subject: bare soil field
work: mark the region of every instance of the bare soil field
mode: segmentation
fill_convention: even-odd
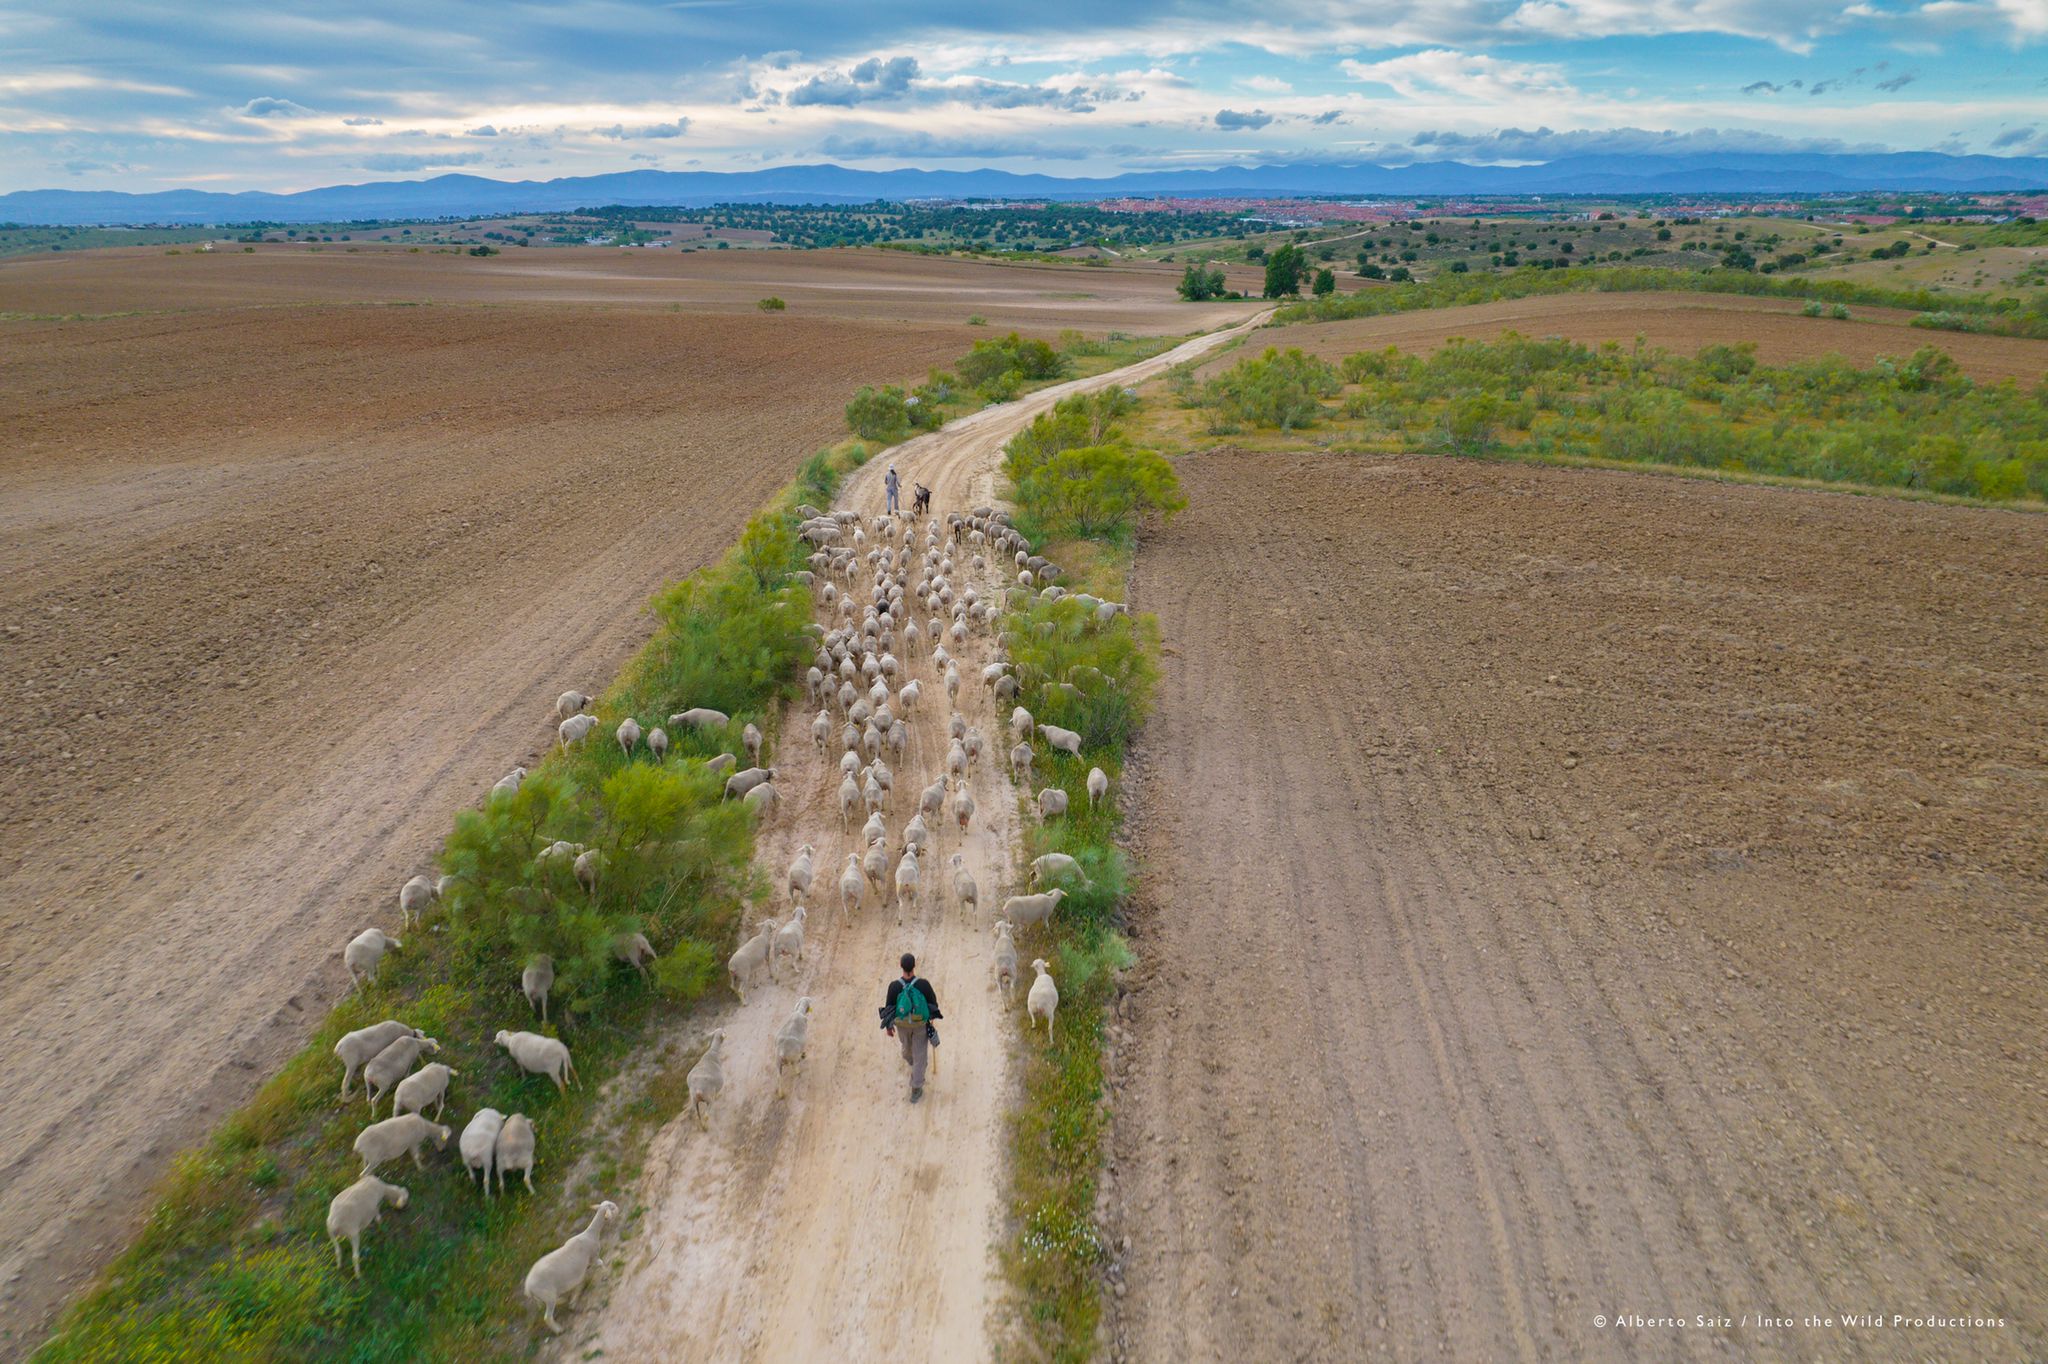
[[[364,244],[353,253],[338,243],[320,248],[265,246],[245,255],[237,245],[168,257],[160,247],[26,256],[0,261],[0,314],[56,315],[351,302],[562,303],[671,307],[686,311],[739,312],[774,294],[790,305],[784,321],[820,315],[864,322],[964,323],[971,314],[985,315],[990,329],[1020,328],[1045,334],[1067,327],[1149,334],[1185,334],[1256,312],[1256,303],[1185,304],[1175,295],[1177,269],[1126,260],[1102,266],[993,263],[880,250],[733,252],[598,248],[513,248],[491,258]]]
[[[1594,293],[1550,296],[1325,323],[1301,323],[1265,330],[1246,342],[1246,348],[1295,347],[1333,361],[1353,353],[1392,346],[1427,355],[1453,337],[1490,341],[1510,329],[1529,337],[1561,336],[1590,346],[1613,341],[1629,347],[1639,334],[1651,345],[1689,356],[1708,344],[1755,343],[1760,362],[1780,365],[1833,352],[1865,366],[1881,355],[1902,356],[1928,344],[1947,351],[1964,371],[1982,382],[2010,378],[2029,386],[2048,376],[2048,342],[1905,327],[1906,312],[1856,306],[1849,321],[1800,316],[1800,302],[1735,295]],[[1201,371],[1205,376],[1242,358],[1241,352],[1213,360]]]
[[[1161,703],[1137,757],[1138,969],[1119,1046],[1112,1190],[1128,1296],[1112,1302],[1115,1346],[1134,1360],[2039,1358],[2048,1353],[2048,1007],[2040,979],[2048,914],[2048,518],[1586,470],[1222,451],[1179,460],[1192,508],[1140,549],[1132,601],[1159,613],[1167,654]],[[2002,1327],[1896,1325],[1892,1315],[2005,1319]],[[1805,1314],[1882,1313],[1883,1327],[1803,1325]],[[1617,1312],[1688,1323],[1616,1328]]]
[[[397,885],[429,863],[457,809],[552,737],[550,705],[564,687],[600,690],[645,635],[639,608],[656,586],[709,561],[810,450],[841,435],[844,400],[860,382],[918,377],[987,332],[961,324],[977,308],[999,324],[1090,325],[1082,315],[975,299],[934,275],[922,323],[858,322],[839,315],[875,305],[853,266],[825,274],[862,303],[809,316],[644,309],[548,306],[277,306],[336,255],[222,258],[251,271],[236,289],[187,290],[166,270],[193,259],[114,253],[0,265],[0,312],[177,308],[86,322],[0,322],[0,430],[0,676],[16,711],[0,742],[9,781],[0,798],[0,1012],[0,1355],[32,1344],[64,1297],[127,1240],[154,1178],[290,1052],[345,984],[338,947],[365,923],[391,923]],[[915,262],[879,261],[880,293],[916,299]],[[466,257],[398,257],[400,268],[489,264]]]

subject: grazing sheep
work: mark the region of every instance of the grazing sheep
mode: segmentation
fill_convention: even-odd
[[[614,959],[632,966],[644,979],[647,975],[646,963],[655,960],[657,955],[645,935],[639,932],[619,935],[614,942],[613,951]]]
[[[543,1022],[547,1022],[547,1003],[555,975],[553,962],[551,956],[539,953],[529,961],[522,972],[521,987],[531,1007],[537,1010]]]
[[[744,728],[742,734],[742,741],[749,755],[751,763],[759,764],[763,738],[762,732],[750,721]]]
[[[615,736],[624,757],[630,761],[632,755],[632,751],[640,742],[642,731],[637,721],[629,716],[617,728]]]
[[[1009,897],[1003,905],[1000,916],[1021,928],[1049,922],[1057,906],[1067,893],[1064,889],[1057,888],[1040,894]]]
[[[493,785],[488,798],[495,798],[499,796],[516,794],[527,775],[527,769],[522,766],[515,766],[513,770]]]
[[[423,1053],[438,1053],[439,1041],[416,1033],[410,1036],[399,1036],[374,1056],[365,1067],[363,1072],[370,1111],[374,1117],[378,1101],[388,1093],[408,1074]]]
[[[757,818],[772,819],[779,807],[780,795],[776,787],[771,782],[762,782],[746,792],[742,801]]]
[[[478,1111],[465,1127],[458,1141],[459,1152],[467,1172],[472,1174],[480,1172],[482,1189],[487,1199],[491,1194],[494,1152],[505,1118],[498,1110],[486,1107]]]
[[[559,1247],[538,1259],[525,1277],[523,1296],[543,1307],[544,1321],[552,1333],[562,1332],[554,1317],[556,1306],[566,1302],[572,1307],[578,1301],[597,1253],[604,1230],[618,1214],[617,1206],[608,1200],[596,1205],[589,1224]]]
[[[433,882],[423,875],[416,875],[404,883],[399,894],[399,903],[404,925],[410,926],[417,922],[426,907],[434,898]]]
[[[417,1168],[425,1169],[420,1147],[431,1137],[438,1149],[444,1148],[451,1129],[439,1125],[416,1113],[405,1113],[370,1125],[360,1133],[353,1144],[354,1153],[363,1160],[362,1175],[373,1174],[377,1168],[409,1151]]]
[[[437,901],[441,901],[457,883],[457,878],[449,873],[436,878],[433,887],[433,898]]]
[[[327,1231],[336,1254],[338,1269],[341,1264],[341,1240],[348,1239],[355,1278],[360,1278],[360,1239],[363,1232],[376,1221],[387,1201],[393,1208],[404,1209],[410,1197],[406,1189],[365,1174],[331,1200],[326,1223]]]
[[[1041,819],[1049,819],[1065,815],[1069,807],[1069,798],[1066,790],[1056,787],[1050,787],[1040,790],[1038,797],[1038,803]]]
[[[704,770],[708,773],[716,775],[728,771],[736,766],[736,757],[729,753],[721,753],[705,761]]]
[[[1048,853],[1032,860],[1031,884],[1043,884],[1055,878],[1077,877],[1083,887],[1090,887],[1092,883],[1076,860],[1069,855],[1058,853]]]
[[[1059,1000],[1058,989],[1048,970],[1048,964],[1042,959],[1037,959],[1031,964],[1037,976],[1027,995],[1027,1015],[1031,1020],[1035,1031],[1035,1021],[1042,1017],[1047,1022],[1049,1044],[1053,1039],[1054,1016]]]
[[[949,859],[953,872],[953,886],[956,899],[961,907],[971,912],[978,907],[978,889],[974,877],[965,867],[963,855],[956,853]]]
[[[807,843],[801,847],[789,866],[786,879],[786,890],[793,904],[800,896],[808,893],[813,883],[813,858],[815,850],[813,845]]]
[[[770,781],[777,775],[776,769],[754,766],[734,774],[725,782],[724,795],[726,799],[743,798],[756,787]]]
[[[771,945],[770,974],[773,978],[775,960],[782,957],[791,957],[801,963],[804,940],[804,926],[808,910],[799,903],[794,909],[788,922],[778,929]]]
[[[1086,779],[1086,788],[1091,806],[1098,805],[1108,792],[1109,780],[1106,774],[1100,767],[1092,767]]]
[[[670,747],[670,739],[665,729],[657,726],[648,733],[646,741],[651,755],[657,764],[664,762]]]
[[[995,942],[993,949],[993,965],[997,982],[1007,997],[1013,994],[1016,981],[1019,961],[1013,938],[1013,926],[1006,920],[997,920],[994,926]]]
[[[565,1043],[533,1032],[501,1030],[494,1037],[494,1044],[504,1047],[523,1071],[546,1076],[556,1083],[560,1092],[575,1081],[573,1061]]]
[[[1009,757],[1013,780],[1019,784],[1028,785],[1033,776],[1034,756],[1029,742],[1017,744],[1010,752]]]
[[[395,1093],[394,1115],[422,1113],[429,1104],[436,1106],[434,1117],[438,1121],[445,1106],[449,1079],[461,1074],[444,1063],[435,1062],[424,1066],[400,1082]]]
[[[585,710],[591,703],[593,698],[586,694],[576,690],[569,690],[560,695],[556,703],[556,712],[558,719],[567,719]]]
[[[787,1079],[797,1073],[806,1055],[808,1019],[814,1003],[808,995],[797,1000],[792,1014],[779,1029],[775,1037],[777,1057],[777,1096],[781,1097],[787,1093]]]
[[[1040,737],[1044,738],[1053,749],[1066,752],[1076,757],[1081,753],[1081,736],[1078,732],[1053,725],[1039,723],[1036,727]]]
[[[397,1040],[406,1037],[417,1039],[425,1037],[421,1030],[394,1020],[387,1020],[346,1034],[335,1044],[334,1053],[345,1065],[340,1097],[345,1101],[349,1096],[351,1083],[357,1071]]]
[[[345,964],[352,978],[351,993],[366,984],[374,984],[378,965],[386,950],[399,950],[403,942],[373,927],[365,930],[348,943],[343,952]]]
[[[1027,710],[1020,706],[1013,709],[1010,721],[1010,727],[1013,737],[1021,741],[1030,737],[1036,727],[1033,718]]]
[[[699,729],[709,729],[722,728],[730,723],[730,717],[723,712],[708,708],[696,707],[667,717],[670,725],[681,725],[686,724]]]
[[[558,724],[558,737],[560,745],[564,749],[586,737],[597,724],[597,718],[593,715],[586,713],[572,716]]]
[[[710,1033],[706,1050],[688,1074],[687,1080],[690,1108],[702,1127],[708,1127],[708,1115],[711,1102],[719,1096],[724,1086],[723,1061],[724,1030],[720,1029]]]
[[[866,883],[862,873],[858,854],[849,853],[838,884],[844,913],[849,915],[861,905]]]
[[[504,1120],[494,1146],[493,1161],[500,1195],[504,1192],[505,1176],[512,1171],[520,1171],[529,1194],[533,1192],[531,1177],[535,1162],[536,1136],[530,1119],[524,1115],[515,1113]]]
[[[744,981],[751,978],[754,972],[768,963],[777,926],[776,920],[768,919],[762,921],[755,935],[744,941],[729,959],[728,967],[731,986],[741,1003],[745,1004]]]
[[[576,879],[587,893],[594,895],[599,875],[603,868],[604,860],[602,853],[594,848],[578,853],[573,863],[573,871]]]
[[[964,836],[967,832],[970,821],[976,810],[976,804],[964,781],[955,795],[952,808],[960,833]]]

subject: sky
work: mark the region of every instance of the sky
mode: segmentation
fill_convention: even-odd
[[[541,179],[633,169],[735,170],[824,161],[859,167],[1001,168],[1067,175],[1289,161],[1522,163],[1609,152],[1926,150],[2048,156],[2048,0],[1265,0],[1261,3],[1047,0],[1018,4],[779,0],[339,0],[163,4],[121,0],[0,0],[0,188],[292,190],[460,171],[501,179]]]

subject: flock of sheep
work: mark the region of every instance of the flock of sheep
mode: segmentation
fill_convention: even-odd
[[[978,675],[993,704],[1015,703],[1020,686],[997,606],[957,579],[956,551],[981,572],[993,556],[1015,556],[1015,604],[1065,597],[1051,566],[991,507],[949,516],[950,544],[935,519],[920,528],[909,519],[802,508],[801,536],[814,547],[803,581],[830,622],[806,626],[818,644],[805,689],[817,711],[810,733],[822,756],[840,747],[838,795],[843,831],[864,811],[859,851],[849,852],[835,888],[848,915],[872,896],[884,904],[920,906],[938,830],[950,818],[964,837],[977,811],[968,780],[983,757],[984,738],[959,709],[962,669],[952,650],[964,650],[971,633],[994,637],[994,659]],[[360,1071],[372,1121],[354,1141],[361,1176],[331,1200],[326,1227],[339,1264],[344,1239],[359,1278],[361,1237],[386,1207],[405,1208],[409,1191],[378,1176],[379,1169],[407,1153],[421,1170],[425,1143],[444,1149],[453,1129],[440,1123],[457,1069],[433,1060],[440,1042],[395,1019],[344,1035],[333,1050],[343,1064],[342,1101]],[[892,840],[887,823],[897,763],[906,757],[912,721],[935,712],[906,666],[924,652],[943,681],[949,708],[947,762]],[[807,842],[787,867],[788,917],[758,922],[727,961],[730,984],[744,1006],[747,984],[785,959],[801,963],[817,850]],[[531,1193],[536,1133],[529,1117],[481,1108],[457,1139],[462,1164],[488,1198],[516,1173]],[[617,1207],[599,1202],[587,1226],[532,1265],[523,1287],[553,1331],[557,1305],[575,1303]],[[1057,886],[1007,898],[993,923],[995,979],[1008,996],[1018,977],[1017,931],[1049,921],[1067,891]],[[739,771],[735,754],[720,754],[705,766],[727,774],[724,795],[744,802],[758,819],[772,819],[780,803],[775,768],[760,766],[764,735],[750,722],[741,736],[751,766]],[[532,1031],[499,1031],[494,1039],[524,1072],[549,1077],[561,1090],[576,1082],[573,1060],[565,1043]],[[1032,776],[1032,737],[1079,756],[1080,734],[1045,723],[1015,705],[1008,721],[1010,771],[1027,790]],[[716,1030],[687,1078],[689,1107],[701,1125],[724,1088],[724,1031]],[[802,1066],[813,999],[805,995],[776,1033],[777,1095]],[[404,944],[374,926],[352,938],[342,953],[355,990],[374,983],[383,954]],[[572,690],[557,698],[558,740],[565,747],[584,741],[598,725],[590,695]],[[453,878],[414,876],[399,891],[401,926],[409,928],[446,894]],[[538,851],[535,864],[568,858],[578,881],[594,890],[604,858],[580,844],[557,840]],[[1050,1041],[1059,994],[1046,962],[1039,958],[1026,1002],[1030,1020],[1045,1020]],[[552,959],[536,955],[523,969],[519,988],[545,1024],[554,973]],[[643,742],[658,762],[668,754],[669,734],[628,717],[613,734],[628,758]],[[1032,884],[1090,883],[1073,857],[1050,853],[1032,862]],[[954,899],[964,910],[979,909],[979,890],[960,853],[948,862]],[[618,940],[613,955],[643,972],[656,953],[636,932]],[[731,717],[702,706],[669,717],[669,725],[723,730]],[[1033,802],[1048,821],[1067,813],[1066,792],[1047,786]],[[1098,623],[1110,620],[1124,605],[1080,596]],[[1095,767],[1085,783],[1091,805],[1107,795],[1108,777]],[[527,772],[517,767],[492,788],[491,798],[518,790]],[[378,1105],[389,1096],[392,1116],[377,1121]]]

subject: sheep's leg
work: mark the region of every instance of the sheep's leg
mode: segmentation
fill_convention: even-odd
[[[351,1253],[354,1273],[354,1278],[360,1279],[360,1232],[350,1234]]]
[[[331,1242],[336,1258],[338,1269],[342,1267],[341,1242],[341,1238],[337,1237],[330,1237]]]
[[[524,1178],[527,1190],[530,1193],[534,1192],[531,1182],[531,1165],[529,1164],[524,1171]]]
[[[554,1316],[555,1304],[551,1301],[544,1304],[544,1321],[550,1331],[556,1334],[560,1334],[562,1329],[556,1322]]]

